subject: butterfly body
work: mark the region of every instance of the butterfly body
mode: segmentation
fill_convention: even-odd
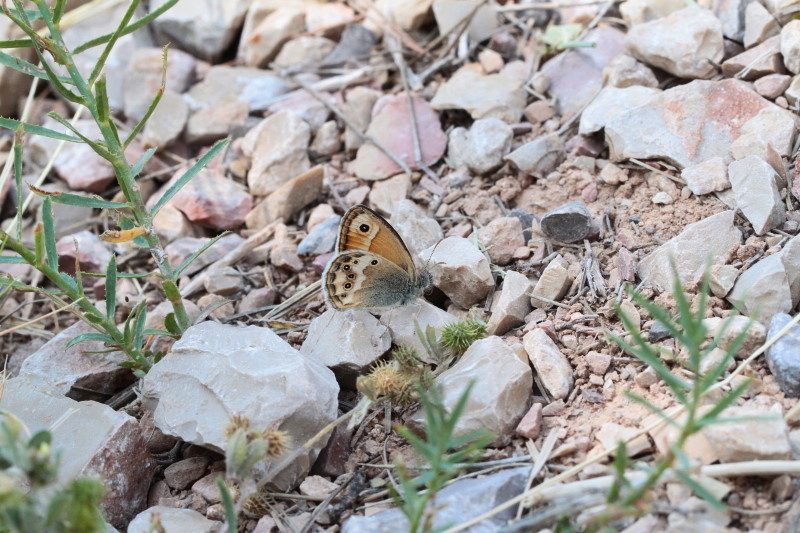
[[[411,255],[400,237],[391,225],[379,215],[363,205],[357,205],[346,212],[343,218],[336,246],[337,253],[328,264],[323,274],[323,291],[326,301],[331,307],[341,310],[355,307],[368,308],[383,308],[410,304],[430,286],[431,278],[427,271],[416,268]]]

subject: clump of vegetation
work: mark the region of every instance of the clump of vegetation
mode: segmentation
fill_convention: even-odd
[[[469,317],[446,325],[442,328],[441,335],[437,338],[435,329],[430,325],[423,331],[419,324],[415,321],[416,332],[418,337],[433,361],[438,365],[437,374],[447,369],[476,341],[487,336],[487,325],[478,314],[473,312]]]
[[[425,417],[425,437],[418,436],[405,426],[396,426],[396,431],[410,443],[424,465],[420,474],[415,476],[407,465],[400,459],[394,460],[399,479],[399,486],[390,489],[393,500],[410,522],[408,532],[443,530],[443,527],[434,528],[433,520],[437,510],[435,500],[437,492],[470,465],[480,460],[485,446],[494,438],[489,431],[475,431],[462,436],[455,436],[456,425],[463,412],[471,390],[471,384],[463,392],[453,407],[448,410],[438,388],[419,389],[418,393]]]
[[[20,420],[8,412],[0,412],[1,419],[0,424],[0,533],[97,533],[106,531],[106,525],[99,506],[104,490],[102,482],[89,478],[77,478],[59,487],[56,482],[59,468],[58,453],[54,454],[51,432],[44,430],[31,434]]]
[[[686,350],[687,357],[683,365],[693,374],[693,379],[685,380],[672,373],[660,357],[657,348],[644,339],[638,327],[617,306],[616,310],[632,342],[610,332],[608,337],[626,352],[636,357],[655,370],[683,408],[684,415],[676,421],[666,412],[636,393],[628,391],[626,395],[677,429],[677,436],[663,456],[645,470],[645,476],[634,481],[629,474],[632,464],[625,445],[621,443],[617,450],[614,464],[615,482],[608,494],[606,506],[591,520],[590,530],[600,530],[620,518],[640,515],[648,511],[647,497],[666,472],[670,471],[682,482],[715,508],[724,509],[724,505],[693,474],[693,463],[683,450],[688,439],[710,425],[731,421],[722,416],[723,411],[734,403],[749,387],[749,380],[744,380],[709,405],[705,398],[726,370],[744,341],[749,327],[744,327],[731,343],[725,343],[723,358],[704,372],[702,364],[712,351],[718,347],[736,314],[728,317],[713,340],[707,341],[707,329],[704,323],[709,294],[708,275],[704,278],[694,307],[676,274],[672,289],[678,313],[674,316],[633,289],[628,291],[631,299],[665,327],[676,341]]]
[[[12,229],[0,230],[0,250],[9,249],[17,254],[0,256],[2,263],[27,263],[39,271],[54,288],[34,287],[9,277],[0,277],[0,284],[16,290],[37,292],[64,307],[72,303],[81,318],[98,331],[77,336],[72,342],[101,341],[111,349],[123,351],[130,359],[128,365],[142,376],[161,355],[148,350],[146,340],[149,335],[180,336],[191,324],[176,283],[182,271],[201,253],[218,239],[213,239],[176,268],[171,266],[153,226],[154,217],[228,142],[223,140],[216,144],[170,187],[151,209],[146,207],[137,178],[157,149],[150,148],[135,162],[128,162],[125,152],[140,132],[158,104],[164,91],[166,75],[164,70],[161,86],[142,119],[123,135],[111,114],[103,70],[110,53],[119,38],[149,23],[175,4],[178,0],[170,0],[140,19],[131,21],[140,1],[132,0],[115,31],[84,43],[69,51],[59,30],[67,0],[55,0],[50,8],[45,0],[31,0],[36,9],[25,9],[21,0],[12,0],[13,8],[3,3],[4,14],[26,34],[26,39],[3,42],[2,48],[30,48],[37,54],[38,66],[0,51],[0,60],[6,68],[12,68],[27,75],[47,80],[64,99],[87,111],[99,129],[102,140],[93,139],[81,132],[67,119],[54,112],[48,115],[64,127],[68,133],[7,118],[0,118],[0,127],[14,131],[12,155],[14,161],[13,170],[17,193],[17,212]],[[124,202],[109,201],[99,196],[85,196],[68,193],[54,193],[31,187],[33,193],[43,197],[41,219],[34,229],[33,243],[25,243],[22,232],[22,218],[26,204],[23,200],[22,162],[25,137],[31,133],[65,142],[83,143],[112,165]],[[113,242],[130,241],[149,252],[156,267],[155,273],[119,273],[113,256],[105,270],[105,305],[100,308],[87,299],[83,278],[97,275],[81,271],[80,263],[75,265],[75,274],[71,275],[60,268],[56,244],[56,224],[53,209],[54,203],[104,210],[122,229],[108,233],[106,240]],[[136,306],[118,326],[116,318],[116,284],[118,277],[154,277],[173,310],[165,319],[165,330],[145,330],[146,310],[144,302]],[[95,46],[103,46],[103,51],[87,77],[76,68],[73,56]],[[46,26],[46,32],[38,32],[33,26]],[[59,68],[67,72],[64,76],[57,72]],[[166,47],[163,62],[166,70]]]

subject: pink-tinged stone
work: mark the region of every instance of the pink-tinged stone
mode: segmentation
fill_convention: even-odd
[[[598,188],[596,182],[591,182],[585,186],[581,193],[582,198],[585,203],[591,203],[597,200],[598,194]]]
[[[754,87],[757,93],[766,98],[770,99],[774,99],[783,94],[786,89],[788,88],[792,78],[788,74],[770,74],[757,79],[754,83]]]
[[[766,75],[777,73],[782,74],[787,72],[780,51],[780,36],[775,36],[754,47],[747,50],[723,62],[722,67],[723,74],[729,77],[738,75],[745,80],[754,80]],[[747,73],[743,75],[739,73],[747,68]]]
[[[588,32],[582,41],[597,43],[595,47],[577,48],[563,52],[546,63],[540,71],[540,75],[547,81],[549,94],[555,99],[557,114],[564,116],[574,114],[590,101],[602,85],[603,70],[614,58],[623,53],[623,42],[625,35],[620,31],[609,26],[601,26]]]
[[[59,270],[74,276],[76,257],[79,262],[81,271],[98,273],[104,271],[112,254],[107,244],[100,240],[98,236],[88,231],[81,232],[63,237],[57,241],[56,248],[59,258]],[[83,278],[84,283],[91,285],[91,281],[100,278]]]
[[[252,198],[240,185],[213,170],[203,169],[194,177],[176,195],[170,202],[182,212],[192,222],[216,229],[232,229],[236,228],[244,223],[245,217],[252,207]]]
[[[382,97],[376,103],[373,109],[373,118],[366,133],[379,142],[412,169],[418,169],[414,155],[413,125],[409,112],[408,100],[405,94]],[[422,159],[426,165],[430,165],[441,159],[447,145],[447,137],[442,129],[438,114],[426,101],[416,97],[412,97]],[[366,143],[358,149],[355,161],[351,164],[351,169],[359,178],[367,180],[380,180],[394,175],[401,171],[400,167],[381,150],[371,143]]]
[[[731,78],[720,81],[698,80],[667,90],[653,98],[649,103],[612,118],[606,125],[605,132],[612,162],[631,158],[648,159],[665,159],[683,168],[701,163],[714,157],[728,158],[731,147],[736,140],[746,135],[762,139],[765,144],[771,143],[781,156],[790,155],[796,124],[796,116],[761,97],[746,83]]]
[[[541,403],[534,403],[518,425],[516,429],[517,434],[527,438],[535,440],[539,436],[542,422],[542,413],[543,407]]]
[[[621,247],[617,253],[616,258],[616,265],[619,271],[620,277],[623,281],[635,282],[636,262],[634,257],[627,248]]]
[[[138,48],[132,53],[125,73],[123,95],[125,115],[132,120],[137,120],[141,119],[161,86],[163,66],[163,50],[159,47]],[[166,88],[178,94],[185,92],[191,84],[194,78],[197,61],[193,56],[177,48],[170,48],[167,54],[166,77]]]

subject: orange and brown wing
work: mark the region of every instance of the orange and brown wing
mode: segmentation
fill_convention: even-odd
[[[387,259],[406,271],[410,276],[414,277],[416,272],[412,257],[396,230],[382,217],[364,205],[356,205],[347,211],[343,218],[337,243],[337,252],[341,252],[357,250],[374,253]]]

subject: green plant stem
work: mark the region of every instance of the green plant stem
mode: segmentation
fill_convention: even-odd
[[[36,254],[19,241],[10,236],[4,231],[0,229],[0,237],[8,247],[18,254],[29,264],[34,266],[80,308],[89,318],[88,322],[97,329],[107,334],[118,344],[120,349],[145,369],[151,367],[150,363],[141,351],[136,348],[130,341],[126,341],[123,334],[112,319],[105,316],[98,308],[82,295],[80,287],[76,288],[69,284],[58,270],[48,265],[46,261],[37,262]]]

